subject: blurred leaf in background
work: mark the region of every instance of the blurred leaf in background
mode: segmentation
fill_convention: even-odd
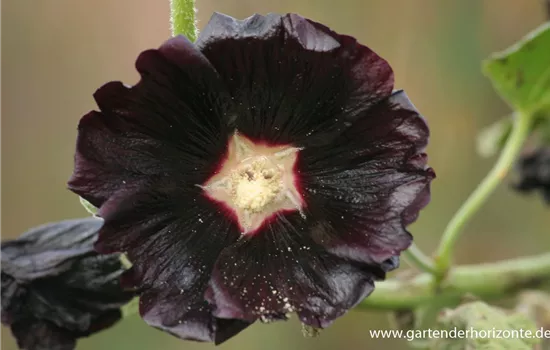
[[[544,24],[529,34],[522,40],[505,51],[496,54],[484,63],[484,72],[492,81],[496,89],[501,95],[513,108],[525,113],[550,115],[550,22]]]

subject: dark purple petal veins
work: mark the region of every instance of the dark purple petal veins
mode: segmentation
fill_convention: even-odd
[[[423,152],[427,144],[429,132],[426,123],[409,101],[404,92],[396,92],[389,98],[373,107],[332,145],[322,149],[306,149],[302,151],[299,165],[301,180],[310,217],[317,218],[314,240],[336,255],[368,263],[380,263],[404,250],[411,244],[412,237],[404,227],[416,220],[420,210],[430,201],[429,185],[434,176],[433,170],[426,165],[426,156]]]
[[[222,318],[236,318],[252,321],[258,319],[265,321],[284,319],[291,313],[296,312],[303,323],[317,327],[324,328],[371,293],[374,288],[374,281],[385,277],[385,272],[397,267],[397,259],[392,259],[382,264],[364,264],[340,258],[329,253],[321,246],[315,243],[311,238],[316,232],[311,230],[298,214],[281,217],[272,223],[266,230],[251,237],[246,237],[225,249],[218,259],[207,295],[208,299],[215,307],[215,315]]]
[[[325,145],[330,142],[375,103],[389,96],[393,87],[393,73],[388,63],[368,48],[358,43],[354,38],[336,33],[322,25],[293,14],[283,16],[272,14],[266,16],[256,15],[241,21],[222,14],[214,14],[197,41],[197,45],[217,70],[230,92],[234,104],[229,113],[235,117],[234,124],[238,130],[252,139],[265,140],[277,144],[292,143],[297,146]]]
[[[91,112],[80,120],[74,172],[68,187],[97,207],[117,192],[140,188],[153,178],[168,177],[182,183],[202,183],[215,171],[226,147],[228,136],[224,114],[224,91],[215,71],[203,55],[186,38],[178,37],[169,40],[158,49],[143,52],[137,60],[136,67],[141,76],[140,83],[128,88],[119,82],[110,82],[99,89],[94,96],[102,112]]]
[[[377,104],[329,147],[301,150],[298,167],[307,205],[305,222],[298,214],[280,216],[264,230],[225,249],[217,261],[208,295],[209,299],[216,307],[215,312],[218,317],[237,318],[252,320],[259,317],[267,320],[283,318],[286,313],[297,312],[302,322],[317,327],[325,327],[368,295],[374,289],[374,280],[383,278],[388,270],[397,265],[387,264],[409,246],[413,238],[404,227],[415,220],[419,211],[429,202],[429,184],[434,175],[432,170],[427,167],[424,151],[428,138],[428,127],[403,92],[396,92],[388,99]]]
[[[182,338],[203,341],[214,341],[218,333],[224,331],[212,315],[211,309],[203,297],[214,262],[222,249],[240,236],[237,227],[215,204],[200,194],[202,190],[198,186],[170,187],[171,183],[157,183],[152,185],[150,190],[111,198],[101,207],[99,213],[104,219],[106,224],[101,231],[97,247],[101,252],[126,251],[134,267],[124,276],[124,284],[130,287],[138,287],[141,293],[140,304],[140,313],[147,323]]]
[[[127,251],[134,267],[125,279],[130,286],[141,286],[140,312],[148,323],[183,338],[207,341],[224,340],[247,325],[216,320],[202,296],[209,279],[209,274],[217,256],[228,239],[235,240],[239,235],[235,225],[202,195],[202,190],[194,185],[202,183],[215,171],[224,155],[229,133],[222,106],[228,101],[211,65],[186,39],[180,37],[169,40],[158,50],[150,50],[141,54],[136,64],[142,80],[134,87],[128,88],[118,82],[108,83],[96,92],[95,97],[102,112],[91,112],[80,121],[74,174],[69,183],[70,188],[100,208],[99,214],[106,222],[96,247],[101,252]]]

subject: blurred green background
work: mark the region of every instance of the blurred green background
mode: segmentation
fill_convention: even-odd
[[[15,237],[30,227],[47,222],[86,215],[75,196],[66,190],[66,182],[72,170],[76,125],[82,115],[95,107],[92,92],[109,80],[121,80],[129,84],[138,80],[133,63],[139,52],[160,45],[169,35],[169,0],[100,0],[88,1],[62,0],[3,0],[2,5],[2,239]],[[411,229],[419,246],[428,252],[433,250],[447,221],[491,166],[493,159],[481,159],[475,153],[475,138],[479,129],[509,113],[480,71],[480,61],[491,52],[505,48],[544,21],[545,13],[541,0],[265,0],[197,0],[199,27],[204,26],[213,10],[241,18],[247,17],[256,12],[295,12],[328,25],[338,32],[353,35],[389,61],[396,73],[396,87],[405,89],[412,100],[429,121],[432,133],[429,155],[438,177],[433,184],[433,200]],[[467,228],[460,242],[458,259],[460,263],[486,261],[545,251],[550,247],[548,210],[536,196],[520,197],[503,185]],[[224,350],[270,349],[406,349],[405,341],[370,339],[368,329],[389,328],[386,314],[352,311],[315,339],[303,338],[297,320],[268,325],[257,324],[221,346]],[[210,349],[214,345],[184,342],[147,326],[135,315],[106,331],[79,342],[78,349],[146,350],[151,349]],[[8,329],[2,328],[2,348],[8,350],[17,348]]]

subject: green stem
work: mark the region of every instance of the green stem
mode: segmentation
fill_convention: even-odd
[[[505,177],[515,161],[522,148],[524,142],[528,136],[531,128],[531,115],[526,113],[518,113],[515,118],[514,125],[510,135],[496,164],[461,207],[448,224],[442,236],[436,255],[437,276],[439,281],[443,279],[451,264],[456,241],[465,225],[475,212],[477,212],[482,205],[497,186]]]
[[[459,302],[464,295],[471,294],[487,300],[513,295],[524,289],[541,287],[550,282],[550,252],[541,255],[478,265],[470,265],[458,266],[450,270],[448,276],[438,290],[433,288],[433,276],[427,272],[410,279],[401,279],[397,278],[377,283],[374,292],[359,305],[358,309],[401,310],[411,310],[427,304],[439,302],[449,305]]]
[[[195,0],[170,0],[170,4],[171,14],[170,18],[171,22],[171,27],[173,36],[182,35],[186,36],[191,42],[195,41],[198,33],[195,16],[196,12],[195,5]]]
[[[431,273],[435,275],[437,272],[434,261],[426,255],[413,243],[407,250],[403,252],[403,256],[410,265],[417,268],[422,271]]]

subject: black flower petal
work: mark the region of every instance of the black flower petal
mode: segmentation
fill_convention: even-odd
[[[107,255],[99,255],[92,249],[103,220],[91,218],[65,221],[40,226],[29,231],[16,240],[2,242],[2,323],[10,326],[20,348],[29,350],[48,349],[73,349],[77,338],[91,334],[111,326],[121,318],[120,308],[135,296],[132,292],[122,290],[119,279],[124,270],[117,254]]]
[[[140,289],[140,315],[151,325],[185,339],[223,342],[259,319],[265,321],[286,319],[288,312],[296,312],[304,323],[324,328],[373,291],[374,282],[399,265],[398,254],[409,246],[412,238],[405,228],[429,201],[429,185],[435,174],[427,165],[424,151],[429,135],[426,124],[403,92],[393,93],[393,73],[387,62],[351,37],[337,34],[324,26],[295,15],[257,15],[241,21],[215,13],[195,46],[181,36],[169,40],[158,49],[141,53],[136,65],[142,78],[133,88],[111,81],[94,94],[100,110],[91,112],[80,121],[74,172],[68,187],[99,208],[99,214],[105,221],[95,248],[104,253],[126,251],[134,267],[124,275],[124,285]],[[294,154],[284,170],[292,174],[285,186],[295,186],[295,192],[281,190],[297,210],[276,210],[251,231],[243,230],[241,213],[209,192],[212,179],[237,163],[246,163],[251,151],[248,147],[256,147],[267,160]],[[247,176],[248,182],[256,179],[254,174],[232,172],[230,176]],[[263,207],[249,207],[262,213]]]
[[[339,256],[368,263],[380,263],[399,253],[410,245],[413,237],[406,231],[405,226],[415,221],[419,212],[430,200],[429,184],[436,174],[426,164],[426,156],[423,152],[427,144],[429,132],[426,123],[413,106],[403,91],[396,91],[390,97],[372,108],[358,121],[330,146],[320,149],[304,150],[300,159],[301,177],[306,202],[311,203],[309,210],[313,217],[320,218],[311,229],[315,231],[314,239],[333,253]]]
[[[97,207],[119,190],[123,192],[139,188],[154,179],[163,178],[177,179],[184,183],[202,183],[217,167],[220,155],[224,152],[227,143],[228,133],[223,110],[224,96],[224,90],[216,72],[206,58],[184,36],[168,40],[157,50],[144,51],[137,60],[136,67],[142,78],[138,84],[130,88],[119,82],[111,82],[98,89],[94,96],[102,112],[91,112],[80,120],[77,147],[81,155],[75,158],[75,172],[70,184],[72,190],[86,196],[87,200]]]
[[[531,152],[522,155],[517,164],[517,169],[520,177],[515,185],[515,189],[521,192],[531,192],[537,189],[541,193],[546,203],[550,204],[550,146],[543,146]]]
[[[181,187],[159,182],[143,193],[124,196],[114,196],[101,207],[99,213],[109,224],[101,232],[102,239],[96,247],[105,252],[127,250],[134,267],[124,276],[123,283],[129,287],[139,287],[142,291],[140,302],[140,312],[146,322],[153,326],[185,339],[205,341],[227,338],[223,335],[234,329],[233,325],[216,319],[212,316],[211,307],[205,301],[203,296],[209,280],[209,272],[212,268],[216,258],[224,247],[238,238],[240,234],[235,225],[221,213],[218,208],[204,197],[199,195],[202,190],[195,186]],[[180,201],[172,201],[173,196],[184,199]]]
[[[253,321],[259,318],[263,321],[282,319],[288,314],[296,312],[303,323],[316,327],[324,328],[371,293],[374,288],[374,280],[384,279],[385,273],[397,267],[398,259],[392,258],[381,264],[367,264],[349,261],[330,254],[321,246],[312,241],[311,236],[316,233],[297,214],[274,222],[267,232],[263,232],[250,239],[243,239],[225,249],[219,257],[215,267],[207,297],[212,304],[216,305],[215,315],[222,318],[233,318]]]
[[[323,328],[373,291],[375,279],[383,279],[387,271],[391,270],[392,264],[380,266],[393,260],[395,256],[410,245],[412,237],[404,227],[416,219],[418,213],[429,201],[429,184],[434,176],[433,169],[426,167],[426,156],[422,153],[427,143],[428,127],[402,91],[398,91],[371,109],[329,147],[303,150],[298,164],[305,200],[308,205],[305,221],[296,213],[276,221],[265,231],[247,240],[242,240],[226,248],[218,259],[209,293],[218,317],[252,319],[261,315],[265,317],[296,311],[304,323]]]
[[[235,117],[234,124],[238,130],[249,137],[282,144],[293,143],[297,146],[327,144],[378,101],[389,96],[393,87],[393,72],[388,63],[367,47],[359,44],[354,38],[336,33],[324,26],[294,14],[281,15],[271,14],[266,16],[256,15],[241,21],[222,14],[214,14],[198,38],[197,45],[216,69],[230,92],[234,105],[225,112]]]

